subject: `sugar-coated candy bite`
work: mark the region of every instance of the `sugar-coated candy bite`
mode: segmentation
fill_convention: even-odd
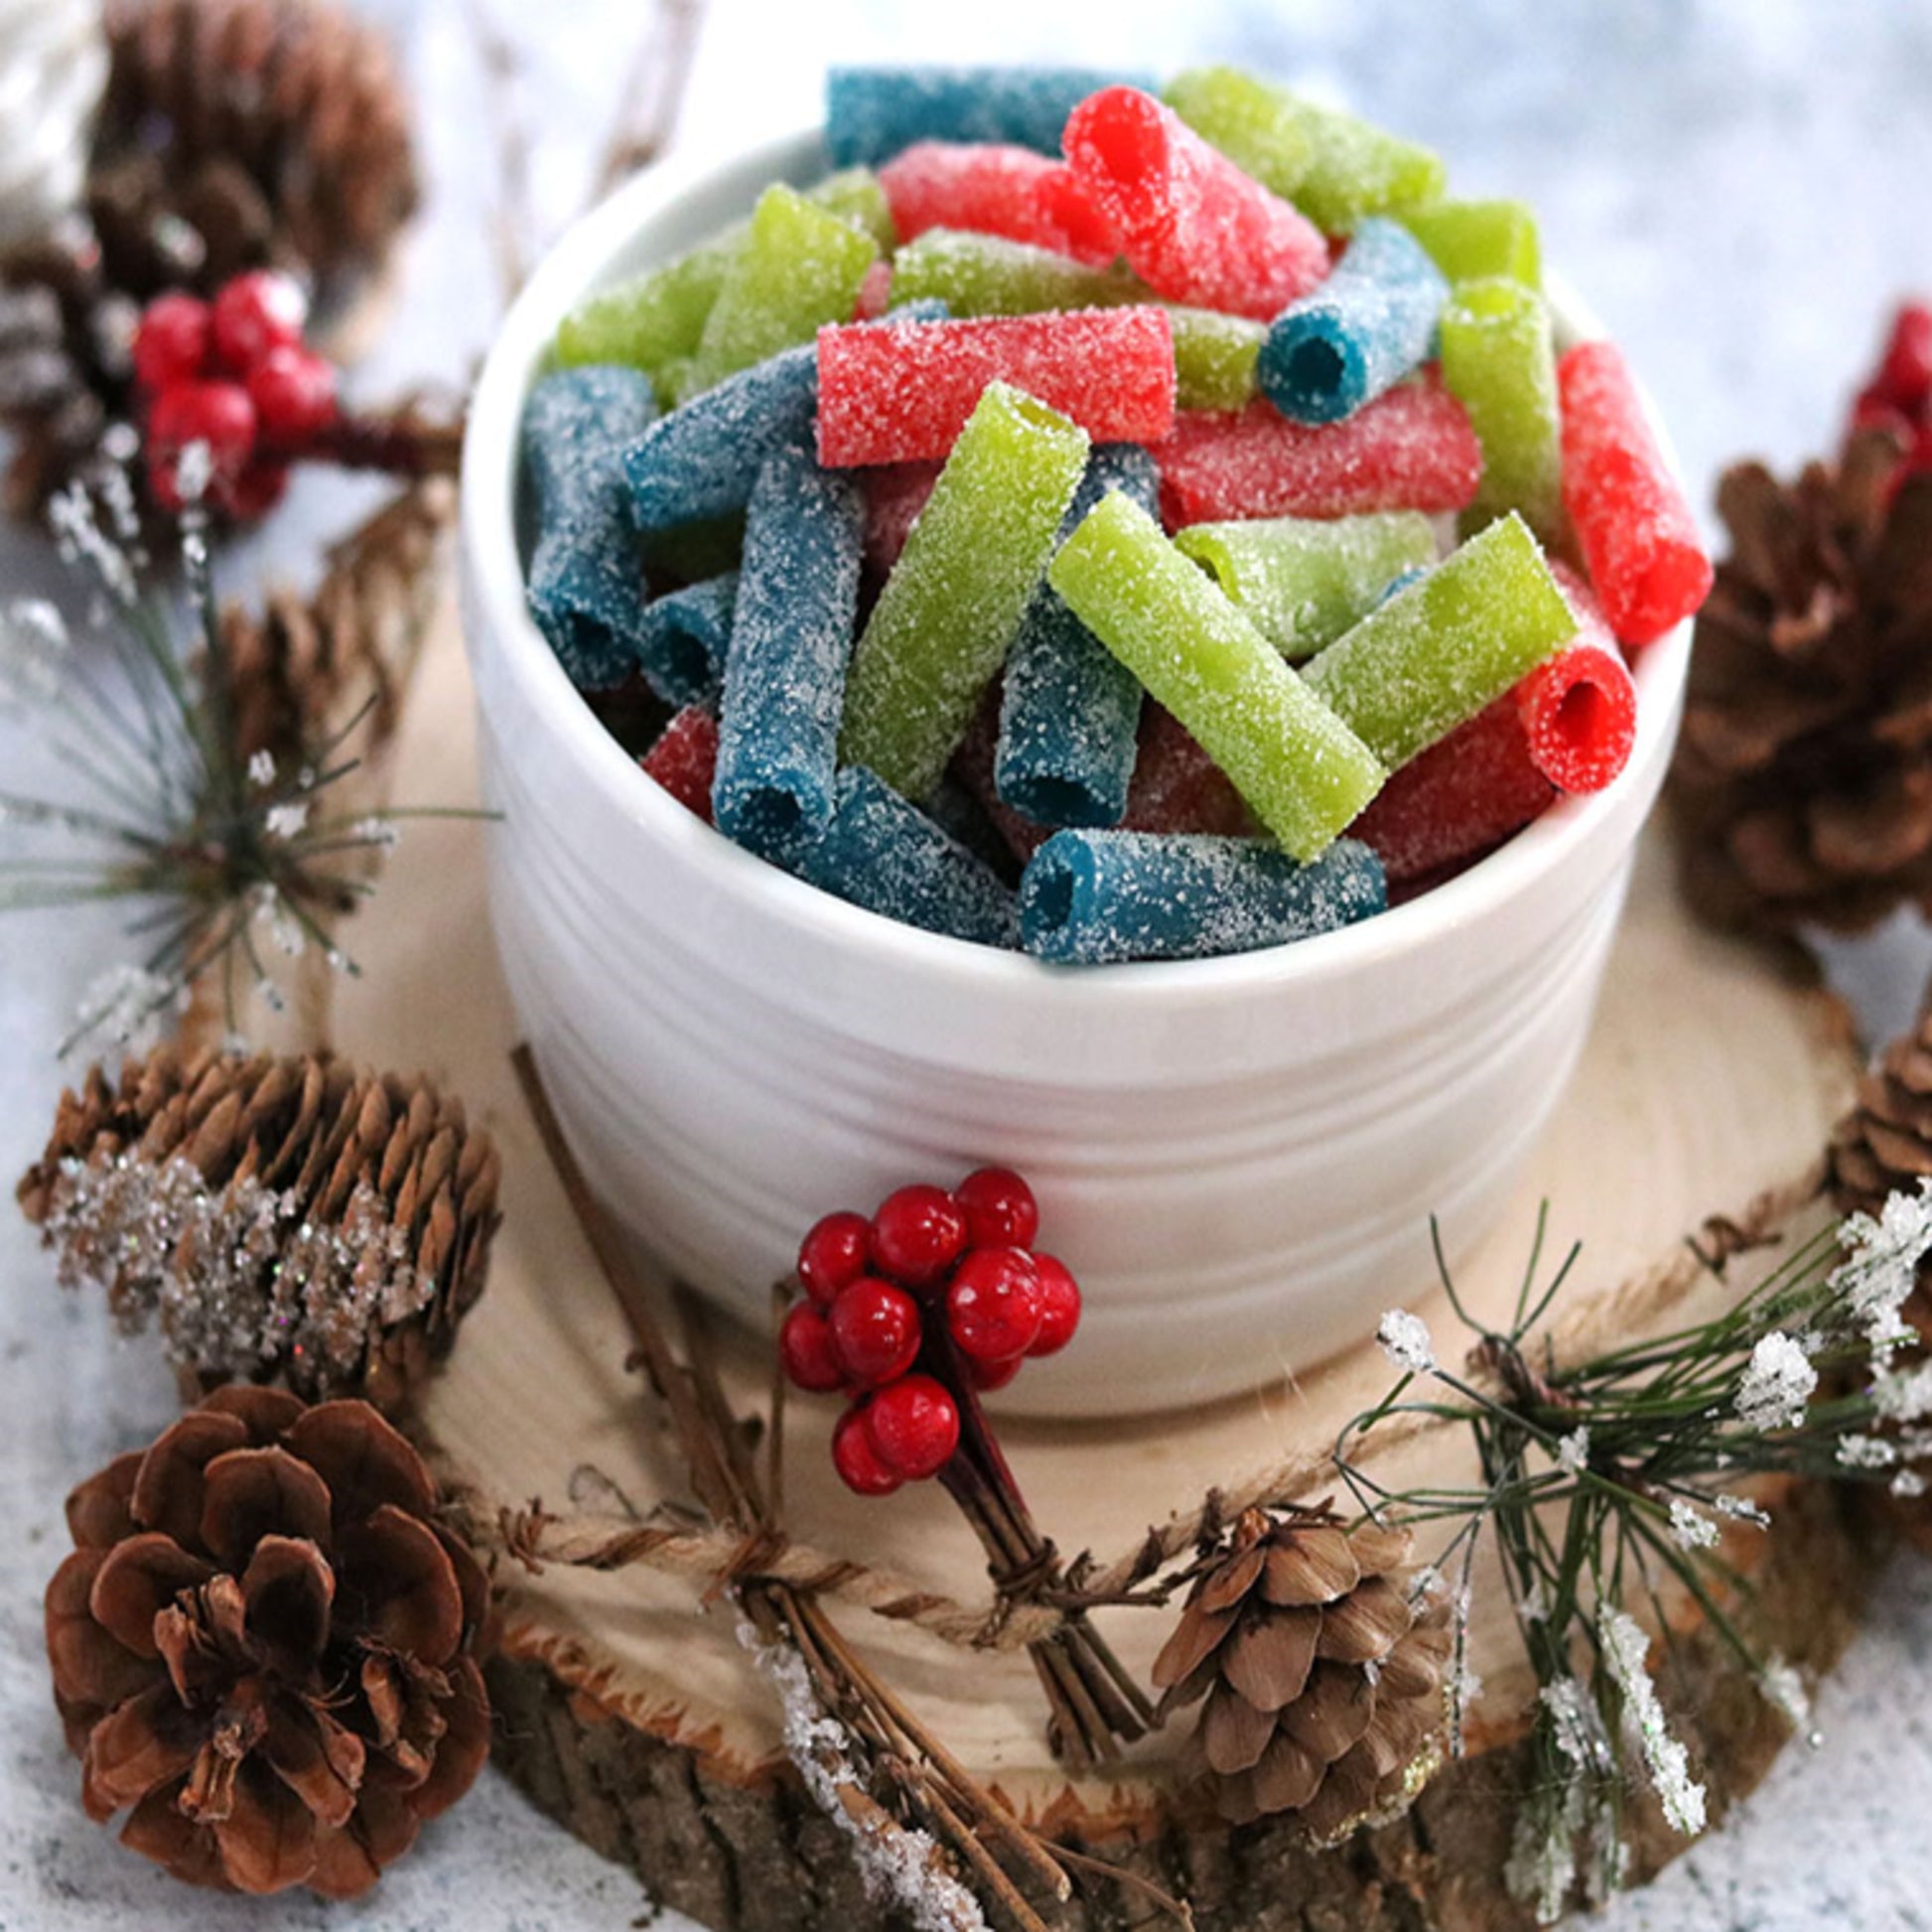
[[[1085,467],[1089,439],[1064,417],[1003,382],[989,383],[960,435],[864,628],[849,674],[841,758],[867,767],[908,799],[927,795],[965,733],[975,707],[1008,652]]]
[[[729,647],[739,576],[733,569],[654,599],[644,611],[635,646],[636,666],[655,693],[670,704],[687,705],[716,691],[722,679]]]
[[[626,451],[652,423],[657,410],[649,379],[625,367],[595,366],[552,373],[537,384],[526,403],[522,427],[522,457],[535,502],[537,534],[527,573],[527,599],[532,616],[573,682],[587,690],[619,683],[630,668],[647,593],[628,507],[623,465]]]
[[[1142,690],[1131,671],[1098,642],[1047,584],[1036,588],[1007,659],[995,771],[997,793],[1008,804],[1043,826],[1117,824],[1126,810],[1136,758]],[[1111,489],[1122,489],[1153,515],[1158,483],[1151,459],[1138,446],[1118,445],[1094,449],[1063,527],[1069,530]]]
[[[853,481],[820,470],[804,447],[792,446],[769,458],[753,492],[725,674],[713,807],[716,824],[730,838],[775,863],[790,864],[831,819],[838,735],[857,608],[863,511]]]
[[[1507,200],[1448,201],[1403,209],[1399,217],[1452,284],[1500,276],[1540,292],[1542,284],[1540,239],[1534,215],[1525,204]]]
[[[1258,822],[1230,780],[1182,725],[1158,703],[1144,704],[1139,752],[1122,828],[1139,831],[1204,833],[1225,836],[1252,836],[1260,832]]]
[[[1286,944],[1371,916],[1387,907],[1383,871],[1373,853],[1351,838],[1335,842],[1313,863],[1299,864],[1265,841],[1125,832],[1061,831],[1043,845],[1029,865],[1020,890],[1021,942],[1032,955],[1057,963],[1092,965],[1142,960],[1207,957]]]
[[[712,823],[711,797],[719,745],[719,730],[715,717],[701,706],[689,705],[675,715],[652,748],[639,759],[641,769],[680,803],[706,823]]]
[[[1445,166],[1434,153],[1340,110],[1329,108],[1227,67],[1184,71],[1168,85],[1165,98],[1195,131],[1280,196],[1289,199],[1327,234],[1346,234],[1365,216],[1401,211],[1439,200],[1446,178]]]
[[[1633,681],[1619,654],[1593,644],[1578,643],[1549,659],[1523,679],[1515,692],[1530,755],[1538,769],[1563,791],[1575,793],[1599,790],[1611,782],[1626,765],[1635,740],[1637,699]]]
[[[1463,509],[1475,496],[1481,474],[1481,449],[1460,403],[1437,388],[1419,383],[1400,386],[1335,425],[1310,426],[1288,422],[1264,399],[1235,415],[1178,413],[1173,435],[1154,452],[1162,475],[1162,511],[1171,528],[1207,521],[1280,516],[1328,517],[1402,508],[1438,513]]]
[[[1513,512],[1491,524],[1414,585],[1386,602],[1307,664],[1302,675],[1310,686],[1391,769],[1400,766],[1499,696],[1575,634],[1576,621],[1527,526]]]
[[[1201,745],[1284,848],[1299,860],[1316,857],[1373,796],[1387,774],[1371,750],[1295,675],[1272,644],[1200,569],[1173,547],[1151,516],[1122,492],[1108,494],[1063,544],[1048,570],[1048,581],[1085,624]]]
[[[935,461],[874,467],[863,472],[860,479],[866,506],[865,564],[882,577],[895,566],[913,525],[930,496],[943,465]]]
[[[1619,641],[1633,645],[1648,644],[1698,610],[1710,590],[1714,573],[1681,486],[1653,435],[1638,390],[1620,351],[1608,342],[1587,342],[1569,350],[1559,363],[1564,502],[1581,544],[1592,587]]]
[[[1063,165],[1034,150],[1009,144],[923,141],[910,146],[881,168],[879,175],[901,243],[907,243],[931,229],[964,230],[1076,253],[1075,232],[1085,253],[1093,253],[1106,224]],[[1109,240],[1104,259],[1111,260],[1114,251]]]
[[[1483,451],[1483,476],[1464,522],[1476,526],[1509,509],[1517,509],[1542,539],[1555,541],[1562,522],[1562,468],[1555,356],[1550,316],[1542,297],[1516,281],[1492,278],[1458,284],[1441,317],[1441,361],[1444,384],[1463,404]]]
[[[1416,511],[1394,511],[1331,519],[1281,518],[1199,524],[1177,532],[1175,546],[1204,567],[1259,627],[1291,660],[1307,658],[1336,639],[1372,609],[1394,581],[1407,571],[1432,565],[1437,559],[1437,536],[1429,518]]]
[[[1316,289],[1295,301],[1271,326],[1258,359],[1257,378],[1261,390],[1289,419],[1309,423],[1334,423],[1413,372],[1428,355],[1439,316],[1449,289],[1443,275],[1408,230],[1384,217],[1372,217],[1359,224],[1333,272]]]
[[[1068,119],[1064,140],[1068,164],[1097,207],[1118,227],[1127,261],[1159,294],[1176,302],[1268,320],[1322,279],[1328,268],[1327,244],[1312,223],[1200,138],[1152,94],[1115,86],[1082,101]]]
[[[1053,249],[996,236],[935,227],[904,245],[894,259],[895,289],[900,300],[939,299],[956,316],[1008,315],[1120,306],[1151,301],[1152,293],[1139,277],[1119,265],[1094,267]]]
[[[1241,411],[1256,394],[1258,357],[1269,331],[1255,320],[1177,305],[1170,310],[1176,377],[1176,402],[1179,409],[1193,411]]]
[[[1075,104],[1101,88],[1120,82],[1153,85],[1148,76],[1082,68],[970,66],[833,67],[826,80],[826,144],[836,166],[879,165],[919,140],[1010,143],[1057,155],[1066,118]]]
[[[822,890],[883,916],[945,936],[1008,949],[1017,944],[1017,922],[1012,892],[982,860],[946,833],[927,815],[861,766],[850,766],[838,774],[832,819],[824,834],[802,855],[802,875]]]
[[[1138,307],[911,324],[892,322],[822,329],[818,337],[818,448],[821,462],[839,468],[941,458],[951,449],[990,381],[1006,382],[1069,418],[1098,441],[1155,442],[1171,433],[1174,408],[1174,364],[1170,320],[1159,307]]]

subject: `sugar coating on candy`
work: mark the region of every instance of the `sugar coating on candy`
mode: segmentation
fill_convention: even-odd
[[[1427,356],[1449,285],[1410,231],[1385,217],[1369,217],[1358,225],[1332,273],[1314,290],[1290,305],[1271,325],[1256,367],[1259,387],[1286,417],[1309,424],[1340,421],[1414,371]]]
[[[1179,412],[1173,436],[1154,453],[1162,474],[1162,513],[1170,526],[1256,517],[1328,517],[1404,508],[1435,514],[1459,510],[1473,499],[1481,478],[1481,450],[1460,403],[1433,386],[1417,382],[1392,390],[1337,424],[1312,426],[1291,423],[1263,399],[1237,414]]]
[[[902,300],[929,298],[943,300],[955,316],[1016,315],[1058,309],[1083,309],[1129,305],[1152,300],[1151,290],[1130,270],[1117,266],[1093,267],[1053,249],[1002,237],[934,227],[903,246],[894,258],[895,289]]]
[[[1556,540],[1562,521],[1562,466],[1555,356],[1550,314],[1541,297],[1520,283],[1499,277],[1459,283],[1440,317],[1441,361],[1444,384],[1463,404],[1483,451],[1483,477],[1464,523],[1474,527],[1509,509],[1517,509],[1544,540]]]
[[[1533,213],[1524,203],[1507,200],[1448,201],[1402,209],[1399,219],[1426,249],[1451,284],[1502,276],[1540,293],[1542,286],[1540,237]]]
[[[902,244],[934,228],[971,231],[1072,253],[1075,243],[1064,222],[1074,221],[1088,251],[1104,224],[1062,165],[1034,150],[1010,144],[919,141],[881,167],[879,177]]]
[[[913,799],[927,795],[965,732],[977,702],[1006,656],[1085,467],[1089,438],[1076,426],[1022,391],[993,381],[975,406],[869,618],[853,660],[840,756],[875,771],[889,786]]]
[[[1369,748],[1298,678],[1271,643],[1201,570],[1170,543],[1152,517],[1120,491],[1108,494],[1063,544],[1048,570],[1048,581],[1080,619],[1218,763],[1267,829],[1292,856],[1306,861],[1318,855],[1374,795],[1387,773]]]
[[[1126,810],[1137,756],[1142,690],[1134,675],[1102,645],[1046,583],[1036,587],[1006,662],[994,780],[1001,800],[1042,825],[1109,826],[1119,823]],[[1094,449],[1061,530],[1069,532],[1110,489],[1121,489],[1153,515],[1158,483],[1151,458],[1140,447],[1116,445]]]
[[[1562,426],[1563,498],[1582,547],[1591,585],[1619,641],[1635,646],[1650,642],[1696,612],[1710,590],[1714,570],[1700,543],[1690,506],[1650,428],[1637,388],[1621,353],[1610,342],[1588,342],[1568,350],[1558,365]]]
[[[880,577],[890,572],[898,559],[910,530],[927,502],[943,466],[939,461],[879,466],[859,473],[866,508],[864,564]]]
[[[653,691],[668,703],[685,707],[715,691],[722,679],[729,646],[738,582],[736,569],[682,588],[653,600],[645,609],[635,644],[635,664]]]
[[[1172,301],[1268,320],[1322,279],[1328,269],[1327,243],[1310,221],[1195,134],[1155,96],[1116,86],[1083,100],[1069,117],[1063,142],[1068,164],[1095,204],[1119,230],[1127,261],[1158,293]]]
[[[1060,161],[1038,180],[1033,192],[1035,205],[1059,238],[1054,244],[1092,268],[1114,267],[1121,250],[1121,236],[1112,218],[1093,200],[1087,188],[1071,168]]]
[[[712,823],[712,793],[719,743],[719,730],[716,718],[702,706],[690,705],[677,712],[654,745],[639,760],[640,768],[688,810],[708,824]]]
[[[527,607],[568,675],[580,689],[597,689],[619,682],[627,673],[648,591],[628,510],[623,465],[625,449],[654,422],[657,407],[648,378],[628,368],[595,365],[553,373],[537,383],[526,402],[521,431],[522,457],[535,508],[536,537],[527,572]]]
[[[1169,316],[1156,306],[913,323],[830,327],[819,332],[817,436],[820,462],[836,468],[939,458],[950,450],[990,381],[1006,382],[1069,418],[1095,439],[1118,442],[1159,442],[1173,427],[1174,363]]]
[[[726,273],[695,351],[679,378],[683,398],[702,392],[725,377],[807,340],[826,322],[844,322],[853,315],[862,281],[879,252],[873,239],[834,214],[818,208],[793,190],[778,183],[763,191],[752,218],[750,235]]]
[[[803,446],[775,452],[761,471],[752,497],[724,684],[713,807],[716,824],[730,838],[775,863],[790,864],[830,820],[846,672],[856,619],[863,512],[853,481],[821,471]]]
[[[1058,963],[1086,965],[1226,955],[1291,943],[1358,921],[1386,909],[1384,871],[1374,853],[1353,840],[1338,841],[1311,864],[1299,864],[1263,841],[1073,829],[1058,833],[1035,852],[1023,877],[1019,897],[1022,945],[1035,956]]]
[[[1467,541],[1418,583],[1383,604],[1303,668],[1306,681],[1392,769],[1400,766],[1509,688],[1575,634],[1576,621],[1526,524],[1512,512]]]
[[[1260,827],[1238,791],[1195,739],[1163,706],[1150,701],[1143,706],[1139,750],[1122,828],[1150,832],[1199,832],[1231,837],[1259,835]]]
[[[1169,83],[1165,98],[1193,129],[1279,195],[1291,200],[1327,234],[1347,234],[1364,216],[1401,211],[1440,200],[1447,175],[1443,162],[1431,151],[1360,119],[1226,67],[1185,71]]]
[[[1575,793],[1597,791],[1614,780],[1626,766],[1636,736],[1637,699],[1633,681],[1619,654],[1594,644],[1580,643],[1558,653],[1524,678],[1515,691],[1531,759],[1543,775],[1563,791]]]
[[[1417,511],[1395,511],[1327,520],[1283,518],[1201,524],[1178,531],[1174,540],[1178,549],[1203,566],[1271,640],[1292,660],[1309,657],[1341,635],[1372,609],[1403,573],[1432,565],[1437,559],[1436,531],[1430,519]]]
[[[1249,319],[1178,305],[1170,308],[1175,365],[1177,408],[1189,411],[1240,411],[1255,397],[1257,360],[1268,332],[1263,324]]]
[[[826,832],[802,855],[802,874],[819,888],[868,910],[938,934],[995,947],[1014,948],[1019,940],[1014,896],[993,871],[925,814],[861,765],[839,772],[834,807]]]
[[[832,67],[826,78],[826,145],[836,166],[878,165],[919,140],[1012,143],[1056,156],[1067,116],[1075,104],[1097,90],[1118,83],[1152,86],[1149,75],[1073,67],[925,66],[921,67]]]

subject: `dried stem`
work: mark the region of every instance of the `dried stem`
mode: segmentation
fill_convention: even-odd
[[[675,135],[703,23],[703,0],[655,0],[644,36],[627,75],[617,120],[607,141],[594,184],[592,200],[599,200],[625,178],[660,158]]]

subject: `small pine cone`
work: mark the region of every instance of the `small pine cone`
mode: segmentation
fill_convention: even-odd
[[[46,1632],[57,1705],[83,1772],[82,1803],[98,1824],[131,1806],[121,1841],[187,1882],[259,1894],[304,1885],[330,1898],[365,1893],[430,1821],[467,1793],[488,1753],[490,1708],[475,1652],[488,1612],[488,1585],[475,1558],[442,1521],[439,1489],[413,1448],[367,1404],[345,1400],[310,1408],[288,1393],[241,1386],[220,1390],[142,1451],[123,1455],[73,1491],[66,1507],[74,1546],[46,1590]]]
[[[1915,1191],[1932,1175],[1932,1008],[1926,1008],[1914,1029],[1892,1040],[1862,1080],[1856,1106],[1836,1127],[1829,1151],[1831,1187],[1835,1205],[1841,1214],[1860,1212],[1878,1218],[1889,1195],[1900,1190]],[[1921,1269],[1918,1288],[1903,1311],[1932,1344],[1932,1270]]]
[[[1412,1550],[1409,1534],[1365,1524],[1351,1530],[1329,1513],[1297,1513],[1277,1518],[1253,1509],[1237,1520],[1227,1547],[1196,1581],[1180,1619],[1154,1665],[1154,1681],[1169,1708],[1207,1698],[1194,1742],[1223,1816],[1236,1824],[1274,1813],[1294,1813],[1316,1844],[1332,1844],[1365,1822],[1402,1810],[1422,1782],[1446,1714],[1444,1679],[1450,1648],[1447,1604],[1439,1599],[1419,1606],[1405,1583]]]
[[[459,1322],[483,1292],[497,1215],[498,1158],[487,1134],[468,1127],[461,1105],[426,1080],[363,1072],[330,1056],[192,1056],[166,1046],[125,1064],[116,1088],[94,1067],[79,1093],[66,1093],[46,1154],[19,1183],[20,1205],[59,1251],[63,1283],[99,1282],[121,1325],[136,1330],[154,1318],[178,1367],[206,1386],[235,1378],[283,1382],[307,1400],[352,1393],[395,1412],[454,1343]]]
[[[1698,622],[1681,736],[1670,787],[1691,903],[1719,923],[1785,936],[1808,922],[1847,932],[1866,928],[1903,903],[1932,903],[1932,473],[1898,480],[1899,445],[1889,432],[1874,430],[1853,435],[1838,466],[1814,463],[1788,486],[1755,463],[1736,466],[1721,482],[1718,505],[1733,541]]]

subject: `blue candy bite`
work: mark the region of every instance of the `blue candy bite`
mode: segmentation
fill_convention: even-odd
[[[636,647],[637,665],[653,692],[676,708],[700,701],[716,690],[723,676],[731,637],[739,579],[738,571],[729,571],[653,600],[645,610]]]
[[[1150,74],[1074,68],[929,67],[835,67],[828,71],[826,90],[826,142],[834,167],[878,165],[919,140],[1010,143],[1058,157],[1065,120],[1077,102],[1106,87],[1123,84],[1157,93],[1159,82]]]

